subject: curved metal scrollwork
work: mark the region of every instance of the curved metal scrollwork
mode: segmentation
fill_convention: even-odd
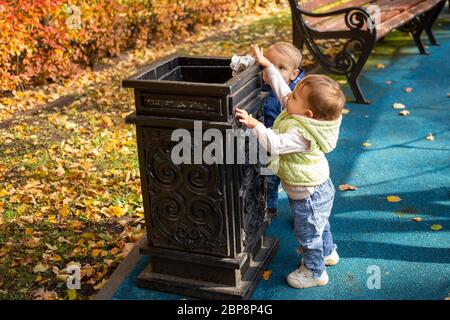
[[[253,241],[257,240],[256,236],[263,225],[265,216],[264,215],[264,211],[266,199],[265,177],[261,175],[261,163],[253,164],[249,162],[250,145],[250,141],[246,139],[245,146],[245,163],[238,166],[238,174],[240,201],[240,206],[242,214],[242,219],[243,235],[242,239],[244,246]],[[253,116],[260,121],[263,121],[263,112],[261,107]],[[258,154],[260,146],[256,145],[256,150],[252,151]]]
[[[303,10],[296,0],[290,0],[292,9],[298,11],[293,16],[294,22],[301,33],[302,42],[305,43],[311,53],[312,53],[325,69],[336,74],[347,75],[361,69],[376,42],[376,21],[374,16],[364,7],[350,7],[334,11],[319,13],[314,13]],[[320,31],[311,27],[304,21],[303,16],[318,18],[323,17],[338,16],[343,15],[344,23],[348,30],[332,31]],[[342,50],[333,58],[326,56],[315,41],[315,39],[349,39],[344,45]],[[350,49],[360,49],[362,54],[358,57],[354,56]]]
[[[265,179],[260,174],[259,166],[251,165],[249,171],[253,171],[251,174],[253,178],[250,183],[241,187],[243,192],[241,201],[243,217],[244,239],[243,237],[244,244],[246,244],[253,239],[254,234],[256,234],[264,221],[265,193],[265,189],[264,185]]]
[[[340,14],[345,13],[344,19],[346,27],[350,30],[345,30],[338,32],[321,32],[313,29],[305,25],[302,25],[302,30],[305,35],[305,42],[308,48],[324,67],[330,71],[339,74],[345,75],[351,72],[358,64],[358,60],[349,48],[359,51],[369,47],[368,44],[374,46],[376,39],[376,35],[375,20],[373,16],[363,8],[350,8],[346,10],[341,10]],[[344,45],[341,51],[337,53],[333,60],[326,56],[320,49],[314,40],[315,36],[319,33],[321,34],[319,38],[334,38],[339,35],[342,38],[351,38]]]
[[[184,184],[189,190],[195,194],[209,194],[213,190],[217,183],[216,181],[218,174],[217,167],[213,166],[203,165],[202,166],[196,165],[184,165],[183,171],[184,179]]]
[[[365,26],[369,29],[373,29],[375,26],[375,19],[370,13],[363,9],[357,8],[359,9],[352,9],[352,10],[345,13],[345,23],[347,27],[351,30],[361,30]]]
[[[187,164],[175,165],[170,158],[173,143],[170,139],[171,130],[150,128],[144,131],[144,153],[146,169],[148,195],[150,199],[152,233],[150,238],[154,246],[183,250],[188,249],[193,252],[213,254],[227,256],[227,243],[223,207],[222,181],[220,168],[216,165],[197,164]]]
[[[344,47],[340,52],[336,54],[335,59],[335,64],[334,71],[339,73],[343,73],[345,74],[351,71],[354,67],[357,62],[356,59],[349,49],[349,47],[356,51],[361,51],[365,43],[364,39],[351,39],[345,43]]]

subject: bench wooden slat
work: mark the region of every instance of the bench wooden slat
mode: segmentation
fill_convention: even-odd
[[[311,17],[305,18],[308,25],[321,31],[332,30],[338,28],[342,30],[345,24],[343,19],[344,15],[340,15],[338,16],[321,18],[317,18]],[[333,8],[333,11],[346,8],[350,6],[361,7],[366,7],[370,5],[375,4],[381,7],[385,7],[387,5],[392,5],[392,0],[354,0],[350,2],[343,3],[335,8]],[[388,8],[389,11],[395,11],[399,12],[399,9]],[[402,1],[411,2],[411,0],[400,0]],[[329,27],[327,27],[327,23],[331,23]],[[343,25],[339,28],[339,24]],[[419,1],[425,1],[423,0],[416,0]]]
[[[408,9],[412,6],[424,1],[430,1],[428,0],[397,0],[395,6],[392,5],[392,0],[383,0],[371,3],[380,6],[380,24],[384,21],[388,20],[395,16],[399,14],[404,10]],[[320,31],[341,30],[348,30],[345,24],[344,17],[343,15],[335,17],[331,20],[315,25],[314,28]]]
[[[338,2],[338,0],[299,0],[299,3],[304,10],[312,12],[322,7],[333,4]]]
[[[423,2],[414,7],[412,11],[405,11],[401,13],[396,17],[386,21],[382,22],[380,26],[377,30],[377,37],[379,38],[384,36],[388,33],[393,29],[400,27],[404,24],[412,19],[419,14],[421,14],[429,10],[435,6],[435,3],[430,0],[429,1]]]
[[[304,17],[306,23],[310,26],[313,27],[318,24],[330,20],[334,20],[336,17],[324,17],[320,18],[312,17],[308,17]],[[355,0],[350,3],[351,6],[362,6],[369,3],[376,1],[374,0]],[[343,3],[331,9],[334,11],[342,9],[349,7],[349,3]],[[337,16],[337,17],[341,17],[342,16]]]
[[[400,26],[415,16],[424,12],[433,7],[436,4],[431,0],[399,0],[395,1],[387,0],[373,2],[373,4],[380,5],[380,20],[381,18],[379,29],[377,29],[377,38],[381,38],[392,29]],[[342,15],[321,22],[314,25],[313,28],[319,31],[337,31],[348,30]]]

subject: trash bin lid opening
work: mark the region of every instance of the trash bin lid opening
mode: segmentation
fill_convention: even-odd
[[[173,55],[146,66],[128,78],[122,81],[122,86],[128,88],[133,88],[150,92],[196,95],[217,96],[225,97],[226,95],[233,94],[238,91],[248,83],[253,86],[254,78],[259,77],[260,67],[255,65],[234,76],[230,64],[232,59],[221,57],[199,57]]]
[[[221,66],[181,66],[174,69],[160,78],[160,80],[174,81],[185,82],[208,83],[224,83],[232,78],[232,71],[229,67]]]

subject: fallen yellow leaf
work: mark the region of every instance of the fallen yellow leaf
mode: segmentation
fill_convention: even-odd
[[[434,140],[434,136],[431,134],[433,133],[429,133],[427,137],[426,138],[427,140],[432,141]]]
[[[57,254],[51,258],[52,261],[57,262],[62,261],[62,257],[59,255]]]
[[[19,214],[23,214],[28,211],[29,206],[25,204],[23,204],[16,209],[16,210]]]
[[[56,224],[57,222],[57,220],[56,215],[51,215],[48,217],[48,221],[53,224]]]
[[[390,202],[400,202],[401,200],[401,198],[397,196],[393,195],[389,195],[391,196],[387,196],[387,201]]]
[[[24,245],[29,248],[36,248],[40,246],[40,238],[34,237],[31,238],[24,242]]]
[[[347,114],[351,111],[347,108],[343,108],[342,110],[342,114]]]
[[[71,224],[72,229],[77,230],[84,228],[84,224],[82,222],[78,221],[73,221]]]
[[[45,244],[49,250],[55,251],[59,249],[58,248],[56,245],[53,245],[46,243]]]
[[[83,233],[82,236],[82,238],[87,239],[91,239],[95,238],[95,234],[93,233]]]
[[[438,231],[442,229],[443,228],[442,225],[439,224],[435,224],[431,226],[431,229],[435,231]]]
[[[59,274],[57,275],[56,276],[56,280],[59,282],[66,282],[69,276],[68,274]]]
[[[92,257],[96,257],[100,254],[102,250],[100,249],[93,249],[91,255]]]
[[[98,290],[103,287],[106,282],[106,279],[103,279],[101,282],[94,286],[94,289],[97,290]]]
[[[385,67],[385,65],[381,63],[378,63],[376,66],[377,69],[384,69]]]
[[[111,266],[114,261],[115,260],[109,259],[104,259],[103,261],[107,266]]]
[[[419,222],[423,221],[423,218],[419,217],[415,217],[411,219],[414,221]]]
[[[33,216],[20,216],[19,218],[20,220],[30,224],[33,224],[34,220]]]
[[[34,294],[34,296],[36,300],[57,300],[58,298],[58,296],[56,292],[52,291],[45,291],[45,289],[43,288],[39,288]]]
[[[46,272],[48,269],[49,268],[45,266],[41,263],[39,263],[33,268],[33,272],[35,273]]]
[[[65,169],[61,166],[59,166],[55,171],[55,173],[59,176],[60,176],[64,175],[65,171]]]
[[[67,216],[69,211],[68,207],[65,203],[60,211],[61,218],[62,216],[63,218]]]
[[[13,268],[21,264],[22,260],[21,262],[21,259],[14,258],[11,263],[11,268]]]
[[[357,190],[357,187],[354,186],[349,184],[343,184],[339,186],[339,188],[341,191],[356,190]]]
[[[365,142],[361,145],[365,147],[369,147],[372,145],[368,142]]]
[[[394,103],[392,107],[395,109],[404,109],[405,107],[405,105],[400,103]]]
[[[264,271],[262,275],[262,278],[267,281],[267,279],[268,281],[272,272],[271,270],[266,270],[268,271]]]
[[[77,294],[75,289],[68,289],[67,291],[69,300],[76,300],[77,298]]]
[[[107,211],[109,215],[115,216],[119,218],[123,216],[125,213],[125,212],[124,208],[117,206],[110,206]]]
[[[411,113],[407,110],[403,110],[398,113],[403,116],[407,116]]]
[[[111,118],[105,115],[106,116],[102,116],[102,123],[107,127],[112,127],[114,124]]]

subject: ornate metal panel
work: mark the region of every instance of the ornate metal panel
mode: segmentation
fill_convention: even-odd
[[[190,164],[177,165],[173,164],[170,154],[175,142],[170,141],[172,130],[152,127],[143,127],[144,149],[147,180],[147,187],[150,197],[150,208],[152,232],[149,236],[154,245],[160,247],[226,256],[230,253],[227,238],[223,178],[223,165]]]

